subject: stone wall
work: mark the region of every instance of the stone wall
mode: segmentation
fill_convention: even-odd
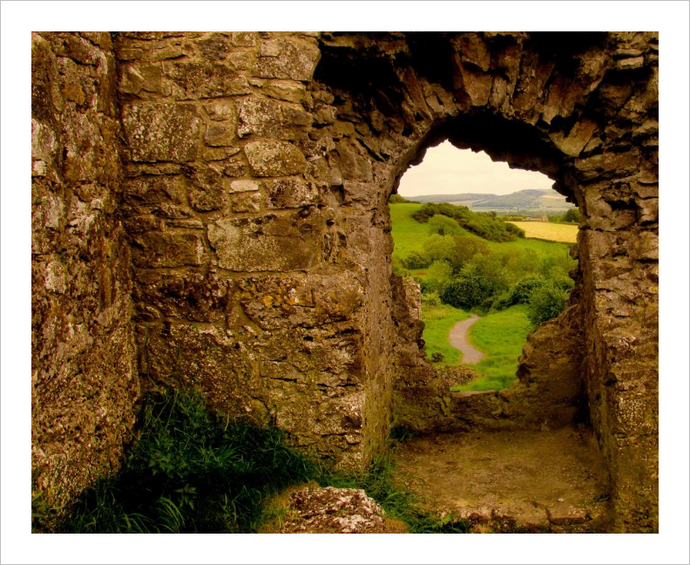
[[[571,319],[584,319],[584,328],[566,332],[573,360],[584,351],[584,381],[568,382],[567,370],[556,370],[569,392],[585,387],[589,415],[608,461],[618,529],[656,529],[658,193],[657,186],[657,37],[650,33],[467,33],[302,34],[301,33],[125,33],[115,36],[124,168],[121,211],[131,250],[139,366],[144,387],[168,384],[200,388],[216,407],[287,428],[292,441],[343,467],[362,466],[381,448],[393,415],[391,401],[396,383],[424,387],[418,324],[398,318],[405,293],[391,271],[390,221],[386,202],[408,165],[420,162],[427,148],[448,138],[457,147],[486,151],[492,158],[550,175],[557,190],[578,204],[584,215],[579,238],[581,299],[570,312]],[[549,379],[538,335],[523,355],[523,384]]]
[[[123,230],[116,216],[121,191],[122,173],[119,157],[119,113],[116,96],[117,74],[110,33],[63,34],[59,33],[32,34],[32,463],[34,492],[42,495],[41,501],[60,508],[100,476],[118,467],[124,443],[130,437],[139,387],[134,337],[131,322],[132,307],[130,258]]]

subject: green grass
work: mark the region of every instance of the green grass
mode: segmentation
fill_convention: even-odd
[[[322,485],[363,489],[382,506],[388,515],[406,523],[410,532],[467,532],[470,524],[447,517],[440,519],[420,512],[412,495],[392,481],[393,462],[390,454],[375,461],[366,472],[355,474],[333,473],[301,452],[287,446],[283,432],[275,428],[257,426],[245,421],[232,421],[207,409],[201,397],[195,394],[170,391],[149,397],[140,415],[138,440],[128,451],[120,472],[113,477],[99,481],[80,496],[69,515],[55,524],[54,515],[41,500],[40,494],[35,494],[32,503],[32,532],[88,533],[250,533],[259,531],[265,519],[270,518],[267,504],[273,496],[287,487],[314,481]]]
[[[407,256],[410,252],[415,251],[421,252],[425,241],[431,234],[427,224],[418,222],[411,215],[421,208],[422,204],[413,204],[399,203],[389,205],[392,223],[392,234],[395,246],[393,256],[401,259]],[[479,237],[460,227],[459,235],[477,238],[485,242],[492,251],[497,251],[515,249],[531,249],[542,255],[563,254],[570,248],[569,244],[525,238],[519,238],[515,241],[507,242],[492,242]]]
[[[56,529],[61,532],[132,533],[252,532],[261,524],[263,503],[274,493],[288,486],[307,480],[319,471],[315,465],[285,444],[283,432],[275,428],[263,428],[244,421],[231,421],[207,410],[200,396],[188,393],[170,392],[163,395],[150,396],[141,413],[139,438],[127,455],[120,472],[112,478],[102,480],[82,494],[69,517]]]
[[[375,460],[365,473],[353,475],[337,473],[332,474],[326,473],[319,481],[322,486],[330,485],[339,488],[353,488],[365,490],[366,494],[378,502],[383,508],[389,518],[403,521],[408,527],[409,533],[467,533],[470,527],[469,523],[450,514],[440,518],[420,512],[414,496],[410,492],[400,488],[393,479],[394,462],[389,454]]]
[[[485,377],[450,390],[463,391],[500,390],[509,386],[515,381],[519,357],[527,336],[530,331],[530,324],[526,311],[526,305],[517,305],[500,312],[492,313],[477,321],[469,330],[469,340],[476,348],[485,353],[485,356],[477,365],[472,366],[477,370]]]
[[[392,234],[395,244],[393,255],[401,258],[406,257],[411,251],[422,251],[424,240],[430,235],[428,225],[416,221],[411,215],[421,208],[422,204],[400,203],[389,205],[392,224]]]
[[[433,353],[440,353],[444,356],[444,360],[439,364],[446,365],[457,365],[461,360],[462,353],[451,346],[448,340],[449,333],[454,325],[458,322],[469,318],[470,314],[460,309],[455,308],[449,305],[441,304],[437,306],[431,306],[424,304],[422,306],[422,319],[425,324],[424,334],[423,334],[426,345],[427,355],[430,360]]]

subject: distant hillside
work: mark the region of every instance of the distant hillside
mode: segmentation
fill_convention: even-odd
[[[538,210],[549,211],[566,210],[572,208],[573,204],[566,202],[565,197],[549,189],[527,189],[504,195],[469,193],[438,195],[412,196],[407,199],[425,203],[431,202],[436,203],[447,202],[453,204],[466,206],[473,210],[480,211],[533,211]]]

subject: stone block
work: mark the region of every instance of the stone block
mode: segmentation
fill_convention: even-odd
[[[250,180],[235,180],[230,183],[229,191],[232,193],[251,192],[260,191],[260,186],[258,181]]]
[[[163,93],[163,75],[159,64],[145,63],[134,63],[121,66],[121,76],[119,86],[119,92],[126,94],[133,94],[138,95],[142,92],[153,93]]]
[[[259,141],[248,143],[245,147],[245,151],[251,172],[254,176],[261,177],[284,176],[302,173],[306,168],[306,159],[300,150],[295,146],[287,142],[271,141]]]
[[[244,176],[248,174],[248,167],[245,161],[239,156],[238,156],[228,161],[224,169],[223,170],[223,174],[229,177],[235,178]]]
[[[185,199],[186,186],[183,176],[142,176],[127,179],[124,183],[124,198],[126,202],[134,204],[153,204],[162,203],[183,204]]]
[[[578,157],[589,141],[597,128],[597,124],[592,120],[583,119],[582,121],[577,122],[567,134],[561,132],[551,133],[550,136],[556,146],[565,154],[572,157]]]
[[[271,214],[254,218],[218,220],[208,227],[208,239],[218,258],[218,266],[234,271],[256,272],[261,271],[287,271],[310,268],[319,254],[323,220],[318,212],[308,210],[287,215]]]
[[[266,181],[266,185],[268,189],[268,205],[272,208],[299,208],[314,204],[318,200],[319,192],[317,187],[313,184],[300,179],[282,179],[280,180]]]
[[[165,62],[163,68],[165,75],[173,82],[173,95],[179,99],[217,98],[249,94],[251,90],[246,78],[235,71],[230,64],[217,62],[181,61]]]
[[[658,261],[659,257],[659,235],[650,231],[643,231],[634,239],[630,245],[629,255],[631,259],[641,261]]]
[[[247,97],[238,104],[238,135],[243,138],[251,134],[262,137],[272,137],[289,140],[300,136],[300,131],[311,124],[311,117],[299,105],[275,100],[269,98]]]
[[[218,100],[213,100],[204,104],[204,108],[206,112],[212,120],[225,122],[230,121],[234,121],[236,124],[237,116],[237,112],[235,104],[232,100],[226,99],[216,99]]]
[[[215,32],[211,37],[199,41],[198,44],[199,50],[203,57],[209,60],[222,60],[226,58],[230,51],[230,42],[228,38],[223,35]]]
[[[143,162],[165,161],[186,162],[194,160],[198,153],[198,142],[201,124],[196,107],[190,104],[182,104],[147,102],[125,104],[122,117],[125,134],[132,160]]]
[[[199,266],[205,263],[208,256],[204,245],[203,236],[197,233],[149,231],[132,237],[132,256],[134,265],[141,268]]]
[[[373,183],[369,183],[345,181],[343,183],[343,204],[348,205],[357,205],[369,209],[375,206],[381,197],[378,186]]]
[[[245,192],[235,195],[231,200],[230,209],[235,213],[241,213],[256,212],[260,211],[262,203],[264,199],[262,194],[259,192]]]
[[[262,44],[259,58],[252,69],[256,76],[263,78],[286,79],[301,81],[307,81],[311,79],[315,68],[320,58],[320,50],[313,42],[284,38],[277,38],[266,41]]]
[[[575,167],[580,173],[582,180],[592,180],[598,178],[607,178],[628,176],[637,170],[639,166],[639,159],[634,153],[628,152],[619,154],[613,153],[604,153],[575,161]]]
[[[217,122],[209,125],[206,129],[204,136],[204,141],[208,146],[218,147],[231,146],[235,138],[235,124],[231,122]]]
[[[338,150],[340,157],[340,163],[343,179],[355,181],[369,181],[373,180],[373,172],[372,165],[368,158],[359,151],[353,143],[341,143]]]
[[[193,321],[206,322],[220,321],[224,319],[226,309],[228,305],[228,288],[229,282],[217,274],[212,272],[205,274],[194,272],[167,272],[137,271],[135,277],[134,298],[139,303],[144,303],[157,309],[166,317]]]
[[[274,80],[269,82],[262,88],[262,92],[267,96],[277,99],[295,103],[300,103],[304,99],[306,92],[305,86],[301,82],[282,80]]]
[[[642,68],[644,65],[644,56],[639,56],[637,57],[631,57],[619,60],[616,64],[616,70],[632,70]]]
[[[258,41],[258,34],[255,32],[231,32],[231,41],[234,46],[243,47],[252,47],[257,45]]]

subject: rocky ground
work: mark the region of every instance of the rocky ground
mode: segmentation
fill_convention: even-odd
[[[314,483],[290,489],[274,499],[272,506],[272,518],[263,526],[262,533],[405,533],[405,524],[387,518],[383,509],[361,489],[325,487],[320,487]]]

